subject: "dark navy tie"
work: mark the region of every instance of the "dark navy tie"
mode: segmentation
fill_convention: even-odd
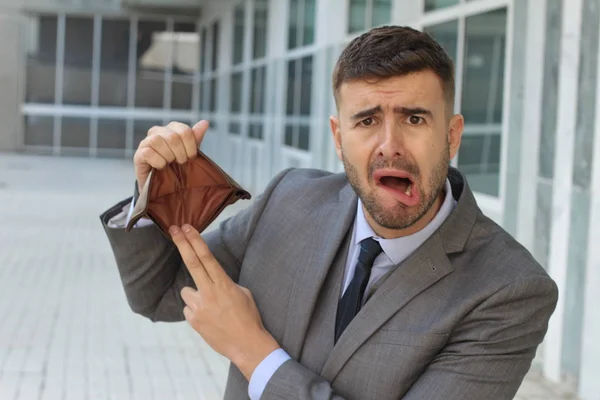
[[[373,263],[376,258],[382,251],[380,244],[372,238],[368,238],[360,242],[360,252],[352,280],[339,302],[336,316],[335,335],[335,343],[342,333],[361,308],[363,296],[369,280]]]

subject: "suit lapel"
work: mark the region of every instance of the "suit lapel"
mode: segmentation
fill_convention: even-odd
[[[310,236],[305,237],[306,259],[299,262],[294,279],[282,342],[287,352],[293,359],[298,359],[304,342],[309,323],[326,276],[343,241],[354,220],[357,202],[357,198],[350,185],[346,185],[340,192],[338,199],[318,208],[314,217],[314,226],[317,231],[310,231]]]
[[[348,326],[333,349],[331,354],[324,366],[321,375],[328,381],[333,381],[343,366],[359,347],[400,309],[421,292],[448,274],[452,272],[452,267],[442,246],[440,236],[436,233],[410,257],[399,265],[395,269],[369,300]]]
[[[447,255],[453,253],[462,251],[474,224],[479,210],[465,179],[456,169],[450,168],[449,176],[453,189],[453,196],[459,200],[454,211],[434,234],[409,257],[403,263],[399,264],[372,296],[348,326],[333,349],[321,372],[321,376],[329,382],[333,381],[347,361],[366,340],[410,301],[426,289],[453,271],[453,268]]]

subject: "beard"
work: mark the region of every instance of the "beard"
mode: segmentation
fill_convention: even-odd
[[[449,150],[449,145],[446,141],[445,149],[440,159],[431,171],[428,182],[422,182],[422,175],[417,165],[403,158],[390,159],[378,158],[369,162],[368,175],[368,184],[363,187],[360,182],[358,170],[344,157],[342,148],[342,161],[350,184],[360,199],[368,213],[376,223],[385,228],[398,230],[407,228],[415,224],[432,208],[445,184],[448,172],[450,159]],[[411,174],[414,180],[412,190],[418,190],[420,202],[412,209],[398,201],[393,207],[386,207],[379,201],[377,192],[369,187],[373,180],[373,172],[380,168],[390,168],[403,170]]]

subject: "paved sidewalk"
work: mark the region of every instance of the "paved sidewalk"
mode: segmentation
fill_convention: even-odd
[[[228,364],[224,358],[212,351],[186,323],[153,323],[131,312],[125,299],[111,252],[98,218],[101,211],[130,194],[134,169],[128,161],[12,155],[0,153],[0,400],[10,400],[195,399],[222,399]],[[523,400],[572,398],[561,395],[559,389],[551,386],[532,373],[523,386],[517,398]],[[227,209],[227,215],[243,205],[238,204]]]

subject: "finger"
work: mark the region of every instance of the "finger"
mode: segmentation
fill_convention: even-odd
[[[210,278],[204,268],[192,246],[182,231],[177,226],[172,226],[169,230],[170,234],[182,257],[183,261],[191,275],[196,285],[199,290],[205,289],[212,283]]]
[[[178,132],[173,130],[168,131],[170,132],[166,132],[162,135],[161,135],[174,155],[175,159],[179,165],[187,162],[188,158],[186,150],[182,139]]]
[[[195,311],[198,307],[198,303],[200,299],[198,291],[197,291],[190,287],[184,287],[181,291],[180,293],[183,300],[188,307],[193,311]]]
[[[167,143],[162,135],[164,135],[164,130],[161,134],[157,134],[147,137],[140,143],[140,147],[149,147],[156,151],[160,155],[169,163],[173,162],[175,159],[175,154],[171,151],[170,147]]]
[[[185,153],[188,159],[194,158],[197,154],[197,145],[195,137],[191,127],[185,124],[174,121],[169,124],[169,126],[172,130],[177,133],[184,147]]]
[[[184,315],[186,320],[191,324],[193,317],[193,312],[187,305],[185,308],[184,306],[183,313]]]
[[[200,145],[209,126],[209,122],[205,120],[201,120],[192,127],[192,129],[195,139],[197,147],[200,146]]]
[[[211,281],[216,282],[230,279],[222,267],[214,257],[207,245],[197,230],[190,225],[187,224],[182,226],[182,228],[188,241],[194,249],[194,251]]]
[[[147,164],[153,168],[160,169],[164,168],[169,162],[151,147],[145,147],[140,149],[135,153],[134,158],[134,163],[138,165]],[[143,185],[143,181],[141,184]]]

